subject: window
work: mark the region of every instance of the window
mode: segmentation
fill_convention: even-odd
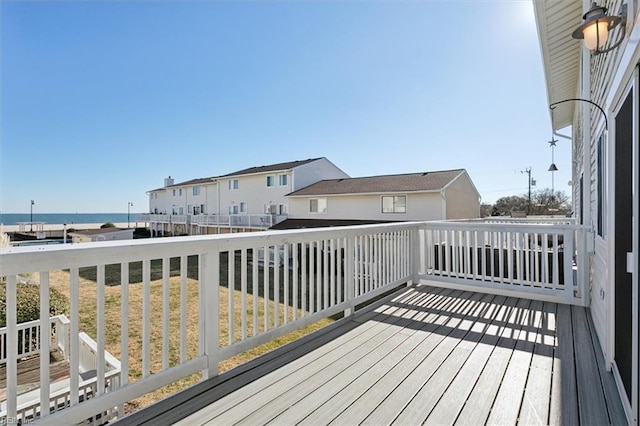
[[[275,186],[275,176],[274,176],[271,175],[266,177],[266,183],[267,187],[271,187]]]
[[[277,205],[265,205],[265,214],[276,214]]]
[[[239,210],[239,206],[237,205],[230,205],[228,211],[229,209],[229,214],[238,214]]]
[[[231,179],[233,180],[229,180],[228,185],[229,183],[229,190],[236,190],[239,188],[239,184],[238,179]]]
[[[597,168],[596,172],[597,186],[597,232],[600,237],[605,237],[606,233],[606,219],[607,215],[606,202],[607,204],[606,193],[607,157],[607,143],[605,133],[602,133],[597,143]]]
[[[206,213],[205,210],[205,204],[201,204],[200,207],[200,212],[201,214],[205,214]]]
[[[240,205],[240,213],[246,213],[247,211],[247,203],[245,202],[241,202]]]
[[[183,190],[181,187],[179,190],[179,196],[182,196]]]
[[[193,189],[193,195],[195,196],[200,195],[200,187],[198,186],[194,186]]]
[[[184,213],[184,209],[183,207],[179,207],[179,215],[183,215]]]
[[[177,190],[173,189],[173,194],[174,198],[176,195],[176,191]]]
[[[406,196],[382,196],[382,213],[406,213]]]
[[[288,176],[285,174],[281,174],[283,175],[279,175],[279,186],[287,186],[288,182]]]
[[[278,213],[279,215],[283,215],[287,214],[287,205],[283,204],[279,204],[278,207]]]
[[[187,212],[188,210],[188,214],[194,214],[193,206],[192,205],[188,205]]]
[[[312,213],[326,213],[327,211],[327,199],[325,198],[318,198],[316,199],[310,199],[309,208],[309,212]]]

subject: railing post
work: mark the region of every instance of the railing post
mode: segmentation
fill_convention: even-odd
[[[349,237],[346,239],[347,245],[346,249],[345,270],[345,295],[346,299],[349,303],[349,307],[344,312],[345,317],[353,314],[355,309],[353,301],[355,297],[355,256],[355,237]]]
[[[563,237],[563,258],[565,301],[568,304],[574,304],[574,286],[578,283],[574,283],[573,268],[573,256],[575,252],[574,237],[574,230],[565,228],[562,233]]]
[[[219,246],[216,244],[210,251],[199,256],[199,281],[200,303],[200,352],[207,357],[207,369],[203,371],[203,380],[216,376],[218,374],[219,356],[219,285],[220,263],[220,253]]]

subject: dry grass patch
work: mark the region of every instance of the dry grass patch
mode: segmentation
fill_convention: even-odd
[[[128,311],[129,361],[129,381],[136,381],[143,377],[142,365],[143,351],[142,339],[143,331],[142,305],[144,289],[141,283],[128,284],[129,307]],[[161,279],[154,279],[150,285],[150,353],[149,364],[151,373],[162,371],[163,337],[162,329],[163,315],[163,284]],[[121,348],[121,285],[105,286],[105,338],[106,349],[118,359],[122,359]],[[81,272],[79,287],[79,304],[80,330],[95,338],[97,334],[97,291],[94,276],[90,271]],[[169,338],[167,342],[170,366],[177,365],[180,361],[181,324],[180,315],[180,277],[170,277],[169,292]],[[198,355],[199,313],[198,282],[188,277],[186,288],[187,311],[186,324],[187,335],[185,348],[187,359],[192,359]],[[331,323],[331,318],[317,323],[222,362],[219,371],[226,371]],[[132,401],[128,405],[127,411],[132,411],[150,404],[198,382],[201,377],[200,374],[185,378]],[[228,345],[228,289],[221,286],[219,296],[220,304],[219,308],[221,329],[220,338],[221,345]],[[54,271],[50,277],[51,286],[69,297],[69,273],[65,271]],[[120,281],[119,268],[107,268],[106,281],[112,284]],[[268,309],[271,322],[276,309],[280,312],[280,318],[284,317],[284,307],[268,300]],[[236,312],[234,333],[236,341],[240,339],[242,334],[240,313]],[[264,315],[264,299],[258,296],[258,310],[261,319]],[[241,305],[241,292],[234,291],[234,301],[237,307]],[[253,295],[248,294],[246,302],[250,311],[253,304]],[[248,335],[253,334],[252,325],[248,324]],[[262,318],[257,328],[263,329]],[[293,308],[289,307],[288,311],[291,318]]]

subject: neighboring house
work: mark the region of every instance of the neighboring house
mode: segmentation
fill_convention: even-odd
[[[287,217],[289,209],[287,194],[323,179],[348,178],[347,174],[328,160],[324,157],[252,167],[216,177],[199,178],[175,184],[171,177],[165,179],[165,186],[148,192],[150,215],[142,219],[148,222],[153,235],[189,235],[266,229]]]
[[[278,228],[313,226],[310,220],[339,225],[342,220],[346,225],[361,222],[374,223],[384,221],[417,221],[478,218],[480,209],[480,195],[466,171],[462,169],[455,170],[354,178],[323,180],[288,194],[290,209],[289,220]]]
[[[69,235],[72,239],[73,243],[105,241],[128,240],[133,239],[133,228],[123,229],[110,227],[112,228],[105,228],[84,230],[69,232]]]
[[[610,30],[605,24],[600,30],[603,34],[608,31],[609,41],[603,45],[601,54],[589,51],[581,41],[572,39],[572,34],[583,22],[582,17],[590,8],[590,2],[568,2],[533,0],[543,59],[553,129],[559,137],[570,134],[563,143],[572,143],[574,210],[581,223],[593,230],[593,237],[588,245],[593,251],[588,269],[591,291],[590,311],[607,364],[614,372],[630,424],[637,424],[639,408],[639,338],[638,289],[640,281],[640,161],[639,157],[640,101],[640,87],[638,65],[640,58],[640,31],[638,2],[626,2],[628,15],[622,19],[622,24]],[[618,15],[622,1],[605,1],[609,15]],[[588,15],[598,14],[600,10],[592,10]],[[610,50],[619,40],[622,44]]]

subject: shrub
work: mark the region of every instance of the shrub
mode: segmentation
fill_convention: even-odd
[[[19,323],[37,320],[40,318],[40,286],[32,284],[17,284],[17,322]],[[54,289],[50,289],[49,298],[50,296],[50,316],[68,313],[68,299],[61,293]],[[0,287],[0,327],[6,327],[6,284]]]
[[[102,229],[107,228],[113,228],[116,226],[112,223],[110,222],[106,222],[108,223],[104,223],[100,228]]]

